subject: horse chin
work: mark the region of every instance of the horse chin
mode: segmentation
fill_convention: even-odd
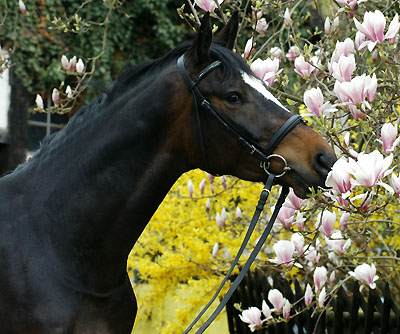
[[[316,190],[320,188],[326,188],[325,183],[325,179],[320,177],[316,177],[305,175],[295,170],[293,170],[288,173],[287,178],[283,180],[282,184],[292,187],[296,195],[297,196],[303,199],[308,198],[306,197],[311,194],[310,188],[314,188]]]

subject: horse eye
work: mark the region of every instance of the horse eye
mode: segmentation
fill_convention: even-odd
[[[230,93],[225,96],[225,100],[229,103],[234,104],[238,104],[242,103],[242,100],[239,94],[235,92],[231,93]]]

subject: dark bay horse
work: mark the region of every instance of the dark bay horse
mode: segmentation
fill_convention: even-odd
[[[224,117],[244,134],[262,145],[266,144],[277,130],[291,115],[253,75],[241,57],[231,51],[237,32],[237,14],[213,40],[208,15],[204,15],[200,29],[192,43],[180,45],[162,58],[131,68],[115,82],[109,93],[78,112],[64,129],[46,140],[34,157],[0,180],[0,333],[58,334],[65,333],[127,334],[131,332],[137,308],[136,302],[126,270],[126,261],[130,250],[172,185],[182,173],[195,168],[200,168],[215,174],[230,174],[246,180],[265,181],[267,175],[260,166],[260,160],[236,140],[211,114],[201,108],[199,123],[196,118],[194,100],[177,67],[177,58],[185,53],[185,67],[191,77],[218,58],[223,64],[198,82],[198,88]],[[279,180],[281,184],[292,187],[299,196],[304,197],[311,186],[322,186],[335,157],[329,145],[306,125],[298,124],[281,142],[275,151],[287,159],[290,170]],[[271,170],[280,168],[279,162],[272,163]]]

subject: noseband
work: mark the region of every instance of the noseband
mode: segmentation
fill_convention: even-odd
[[[184,54],[178,58],[177,65],[180,73],[192,94],[194,99],[194,103],[201,144],[202,155],[208,169],[212,171],[206,152],[204,145],[200,116],[199,105],[205,110],[210,112],[224,127],[228,131],[241,143],[250,150],[250,154],[257,154],[260,159],[260,166],[268,174],[268,178],[260,195],[260,198],[246,234],[241,246],[231,266],[216,292],[208,303],[184,332],[183,334],[187,334],[211,305],[216,298],[233,271],[241,256],[254,230],[271,190],[275,178],[281,177],[290,169],[285,158],[278,154],[274,154],[273,152],[284,137],[298,124],[304,122],[300,115],[294,115],[290,117],[272,137],[265,147],[244,135],[221,114],[213,106],[203,95],[197,87],[198,82],[202,80],[205,76],[223,64],[218,60],[204,68],[193,80],[186,71],[184,64]],[[268,224],[249,257],[239,274],[234,281],[226,294],[210,317],[203,324],[195,334],[201,334],[209,326],[222,310],[242,280],[261,249],[271,230],[281,207],[282,206],[289,191],[288,187],[283,187],[270,220]],[[284,166],[281,173],[277,174],[271,173],[269,170],[271,158],[275,158],[282,159]]]

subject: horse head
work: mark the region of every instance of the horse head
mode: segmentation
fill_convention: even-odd
[[[277,181],[282,185],[292,187],[298,196],[305,197],[311,187],[324,187],[326,177],[336,159],[333,150],[323,138],[303,122],[295,126],[279,143],[273,151],[274,155],[268,159],[267,163],[260,162],[260,155],[253,152],[267,146],[273,136],[292,115],[269,91],[266,85],[254,75],[242,57],[232,51],[238,28],[238,15],[234,14],[229,22],[213,40],[208,14],[204,14],[200,28],[194,40],[184,55],[184,64],[180,69],[185,97],[191,101],[186,100],[186,109],[192,119],[191,138],[187,140],[196,146],[188,145],[188,154],[194,165],[214,174],[230,174],[249,181],[266,181],[267,175],[266,170],[275,174],[285,174]],[[239,145],[243,139],[251,145]],[[283,170],[285,162],[288,166]]]

